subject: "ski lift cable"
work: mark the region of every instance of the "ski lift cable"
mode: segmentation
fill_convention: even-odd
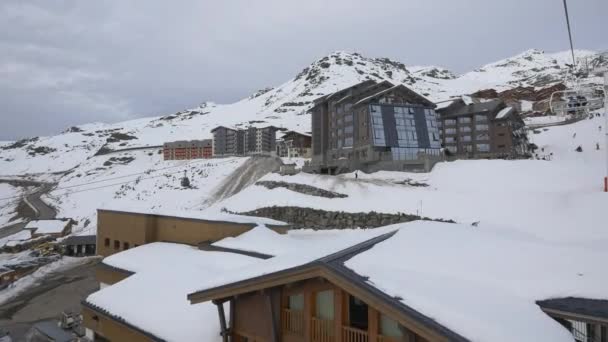
[[[196,160],[183,164],[167,167],[155,169],[150,169],[144,172],[134,173],[126,175],[114,177],[106,178],[89,182],[80,183],[62,187],[56,188],[51,191],[56,191],[89,185],[99,183],[120,179],[132,177],[144,174],[148,174],[169,169],[176,168],[186,167],[193,164],[198,163],[205,162],[209,162],[209,160],[202,159],[204,160]],[[23,197],[24,195],[16,195],[3,198],[0,198],[0,201],[14,199]],[[229,163],[232,161],[226,161],[213,164],[215,166]],[[35,194],[41,191],[35,191],[26,195],[30,195]]]
[[[565,13],[566,20],[568,33],[572,56],[573,64],[573,69],[575,68],[576,64],[575,56],[574,51],[573,42],[570,23],[568,9],[567,4],[567,0],[563,0],[563,2]]]

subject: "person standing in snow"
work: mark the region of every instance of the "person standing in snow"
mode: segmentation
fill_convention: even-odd
[[[573,136],[573,138],[576,138],[576,133],[574,133]]]
[[[358,179],[358,171],[355,171],[355,179]]]

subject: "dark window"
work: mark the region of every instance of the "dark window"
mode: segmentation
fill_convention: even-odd
[[[109,238],[105,238],[105,239],[104,243],[105,247],[109,247],[110,245],[110,240]]]
[[[129,249],[130,245],[128,242],[124,242],[123,245],[123,250],[125,250]]]
[[[507,146],[503,145],[499,145],[496,147],[500,148],[504,148]]]
[[[505,133],[499,133],[498,136],[503,137],[505,136]]]
[[[368,330],[368,306],[364,302],[353,296],[349,296],[349,320],[350,326],[359,329],[364,330]]]
[[[120,241],[116,240],[114,240],[114,249],[119,249],[120,247]]]

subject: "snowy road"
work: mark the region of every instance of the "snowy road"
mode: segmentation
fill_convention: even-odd
[[[52,219],[56,217],[56,213],[55,209],[46,204],[40,197],[50,191],[54,185],[50,183],[36,183],[40,187],[34,192],[23,197],[23,201],[34,210],[35,213],[34,218],[42,220],[48,219]],[[27,221],[17,223],[0,228],[0,238],[6,237],[21,231],[27,223]],[[4,180],[0,180],[1,183]]]

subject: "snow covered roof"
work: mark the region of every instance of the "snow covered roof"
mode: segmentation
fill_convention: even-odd
[[[134,207],[124,208],[109,206],[97,209],[100,211],[104,211],[119,212],[129,214],[137,214],[162,216],[198,220],[202,221],[225,222],[240,223],[257,225],[280,226],[287,226],[288,224],[284,222],[262,217],[256,217],[209,211],[203,212],[195,210],[187,211],[183,210],[157,209],[152,209],[144,207]]]
[[[514,108],[512,107],[506,107],[504,108],[498,112],[495,118],[496,119],[502,119],[508,117],[512,112],[513,114]]]
[[[292,270],[299,272],[307,265],[314,267],[326,266],[330,272],[338,272],[337,276],[346,276],[354,284],[377,296],[377,300],[386,300],[410,315],[417,314],[422,323],[437,329],[446,328],[451,340],[500,341],[526,340],[541,341],[571,341],[572,337],[567,330],[541,310],[536,301],[570,296],[583,298],[608,299],[608,290],[604,285],[608,280],[604,265],[608,252],[601,248],[584,248],[545,241],[533,236],[503,228],[487,226],[481,227],[433,222],[416,221],[382,228],[382,234],[362,244],[349,247],[337,252],[333,249],[309,250],[293,246],[299,255],[287,253],[257,263],[240,272],[209,279],[201,291],[189,295],[189,299],[196,301],[234,289],[261,282],[266,275],[275,278]],[[234,246],[243,246],[248,237],[244,235],[224,242]],[[259,232],[250,231],[256,239],[267,239]],[[272,244],[285,248],[289,247],[273,239]],[[394,235],[386,231],[397,231]]]
[[[158,242],[144,245],[116,254],[104,259],[104,264],[132,272],[131,276],[111,286],[106,287],[90,295],[85,301],[85,305],[107,313],[159,339],[170,341],[220,341],[219,328],[216,324],[201,324],[201,322],[214,322],[217,318],[217,309],[211,302],[200,305],[190,305],[185,296],[206,279],[240,267],[245,267],[258,259],[232,253],[213,252],[203,251],[191,246]]]
[[[37,220],[31,221],[25,226],[25,229],[33,229],[35,234],[58,234],[63,232],[66,227],[70,222],[69,220]]]

